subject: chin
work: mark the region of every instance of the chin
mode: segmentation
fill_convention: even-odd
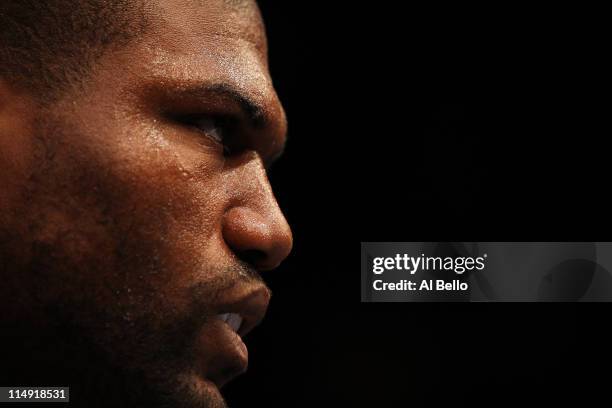
[[[181,375],[174,390],[169,392],[166,390],[160,390],[160,394],[165,394],[161,401],[160,408],[227,408],[228,406],[220,391],[219,387],[209,380],[202,377],[198,373],[192,372],[187,374]]]

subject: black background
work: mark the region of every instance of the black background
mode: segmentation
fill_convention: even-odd
[[[510,6],[462,8],[437,5],[429,9],[403,5],[402,9],[379,3],[262,1],[261,6],[268,29],[272,75],[290,120],[288,151],[269,175],[277,196],[294,231],[295,250],[281,268],[266,277],[275,295],[264,324],[246,338],[250,351],[250,372],[226,387],[230,406],[363,406],[392,407],[469,406],[552,406],[566,403],[593,407],[597,398],[606,398],[611,339],[608,333],[612,308],[606,304],[361,304],[359,297],[359,246],[361,241],[610,241],[608,89],[605,80],[605,47],[597,10]]]

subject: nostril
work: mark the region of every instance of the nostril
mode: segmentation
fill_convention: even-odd
[[[258,269],[265,265],[267,261],[267,255],[264,251],[255,249],[251,249],[249,250],[240,251],[237,255],[245,262],[249,264]]]

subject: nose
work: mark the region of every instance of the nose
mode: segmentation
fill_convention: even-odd
[[[276,268],[290,253],[293,242],[291,230],[274,196],[263,167],[259,161],[246,166],[250,168],[236,174],[237,188],[233,190],[237,198],[236,203],[227,210],[224,215],[222,229],[224,240],[237,256],[257,269],[262,271]]]

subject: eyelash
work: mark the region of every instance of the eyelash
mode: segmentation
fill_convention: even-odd
[[[223,129],[217,122],[214,118],[206,117],[201,117],[194,120],[193,125],[204,133],[212,138],[219,143],[223,144],[224,142]]]
[[[229,127],[224,119],[208,115],[189,115],[187,116],[179,117],[178,120],[181,124],[189,126],[196,129],[196,130],[215,142],[220,144],[223,148],[224,155],[228,155],[231,154],[230,148],[228,142]]]

